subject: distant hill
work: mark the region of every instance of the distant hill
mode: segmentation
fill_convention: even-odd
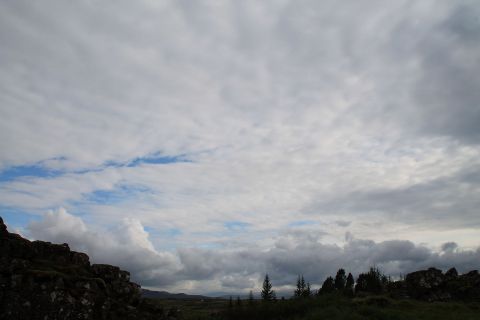
[[[191,295],[183,293],[170,293],[166,291],[156,291],[145,289],[141,289],[141,291],[142,297],[149,298],[159,299],[170,300],[197,300],[218,299],[216,298],[199,295]]]

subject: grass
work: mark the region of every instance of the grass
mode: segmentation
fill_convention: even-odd
[[[480,320],[480,303],[442,302],[431,303],[412,300],[395,300],[385,296],[373,296],[351,299],[338,295],[333,294],[317,298],[297,300],[289,300],[266,303],[255,301],[253,305],[248,305],[246,301],[242,301],[242,305],[229,307],[228,301],[219,299],[202,301],[198,300],[185,301],[175,300],[157,300],[157,303],[168,309],[173,307],[181,310],[183,319],[190,320],[223,319],[228,320],[266,320],[273,319],[296,320],[320,320],[324,319],[365,320],[451,320],[455,319],[470,320]]]
[[[225,319],[223,315],[228,308],[228,300],[220,299],[196,300],[181,300],[153,299],[149,300],[156,300],[156,303],[163,307],[167,311],[172,308],[176,308],[180,310],[182,319],[189,320],[219,319]]]

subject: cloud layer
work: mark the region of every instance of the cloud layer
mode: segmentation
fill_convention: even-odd
[[[303,274],[315,287],[319,287],[326,277],[334,274],[341,266],[356,275],[374,265],[394,277],[423,268],[434,266],[445,269],[455,266],[461,273],[478,267],[480,256],[480,248],[473,250],[463,250],[454,242],[446,242],[438,253],[424,246],[417,245],[407,240],[391,240],[379,242],[357,239],[348,233],[342,245],[322,243],[324,233],[310,229],[293,229],[275,236],[271,245],[262,245],[243,247],[217,248],[182,248],[172,252],[159,251],[154,249],[148,234],[137,219],[124,219],[112,230],[94,230],[86,225],[82,220],[61,209],[55,212],[48,212],[41,221],[31,223],[28,227],[29,234],[36,239],[45,239],[59,243],[68,242],[73,249],[87,252],[94,263],[114,263],[132,272],[133,279],[149,287],[198,292],[246,292],[250,290],[259,290],[264,272],[269,273],[277,288],[287,290],[295,284],[296,275]]]
[[[397,251],[413,258],[384,264],[394,273],[430,263],[442,265],[450,253],[464,266],[480,244],[480,180],[478,176],[480,165],[480,62],[480,7],[476,0],[442,1],[291,1],[117,1],[109,3],[44,1],[35,4],[21,0],[0,3],[0,212],[12,226],[35,237],[71,242],[95,256],[130,268],[144,283],[221,290],[257,281],[258,274],[279,268],[278,277],[293,280],[296,261],[278,261],[280,251],[309,247],[296,259],[306,262],[313,253],[316,270],[331,270],[344,260],[358,270],[367,266],[343,258],[348,250],[369,252],[374,257],[386,246],[399,246]],[[125,256],[103,252],[91,238],[107,244],[108,252],[122,252],[121,245],[132,249]],[[147,256],[145,265],[129,265],[137,255]],[[442,244],[454,241],[458,247],[443,253]],[[39,217],[64,207],[68,213]],[[380,262],[381,258],[361,257],[359,261]],[[345,239],[346,231],[363,240]]]

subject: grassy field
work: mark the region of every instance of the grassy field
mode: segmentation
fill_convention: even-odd
[[[430,320],[452,320],[456,319],[469,320],[480,320],[480,303],[437,302],[432,303],[410,300],[394,300],[384,296],[373,296],[351,299],[334,294],[311,299],[289,300],[266,303],[255,301],[252,305],[243,300],[241,306],[237,306],[235,301],[232,308],[227,300],[193,300],[189,301],[169,300],[158,300],[157,302],[167,310],[172,307],[180,309],[181,317],[186,320],[218,319],[235,320],[276,319],[309,320],[323,319],[382,320]]]
[[[186,320],[215,319],[224,319],[225,312],[229,309],[228,306],[229,305],[228,300],[219,299],[197,300],[176,300],[178,299],[171,300],[157,299],[156,303],[160,305],[167,311],[173,308],[180,310],[181,318]]]

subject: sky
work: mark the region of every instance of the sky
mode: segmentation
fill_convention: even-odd
[[[72,249],[89,253],[92,262],[118,265],[132,273],[132,279],[146,288],[205,294],[257,291],[266,272],[277,290],[290,290],[300,273],[316,288],[340,267],[356,275],[374,265],[394,277],[432,265],[444,269],[454,266],[463,272],[480,267],[480,3],[476,0],[369,1],[289,0],[267,1],[53,1],[0,0],[0,213],[11,231],[33,239],[69,244]]]

